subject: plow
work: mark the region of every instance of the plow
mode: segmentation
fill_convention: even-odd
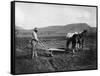
[[[45,50],[48,55],[49,53],[52,57],[53,55],[52,51],[53,52],[59,52],[63,53],[64,52],[69,53],[73,53],[73,51],[70,47],[70,49],[64,48],[51,48],[46,45],[47,44],[43,45],[45,44],[41,41],[38,42],[38,43],[42,48],[42,50]],[[75,51],[79,50],[78,48],[77,50],[73,50]],[[89,48],[85,48],[83,49],[87,49]],[[74,53],[75,53],[75,52],[74,51]]]
[[[43,47],[45,51],[46,51],[51,54],[52,57],[53,55],[52,51],[53,52],[54,51],[63,52],[67,50],[64,48],[50,48],[47,46],[42,43],[44,42],[39,41],[39,45]]]
[[[39,40],[39,44],[44,47],[45,50],[50,51],[66,51],[64,49],[54,48],[50,48],[45,45],[40,41]]]

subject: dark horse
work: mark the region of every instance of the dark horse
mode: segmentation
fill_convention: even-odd
[[[83,30],[82,32],[78,33],[77,37],[78,35],[79,39],[78,37],[78,43],[76,44],[79,44],[79,48],[82,48],[83,50],[84,41],[87,31],[88,30]]]

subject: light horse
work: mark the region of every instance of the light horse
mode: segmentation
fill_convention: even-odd
[[[76,47],[77,49],[77,44],[79,41],[78,42],[79,39],[78,32],[73,32],[75,33],[67,33],[66,38],[67,38],[66,47],[68,50],[69,48],[69,46],[72,42],[72,50],[74,54],[75,52]]]

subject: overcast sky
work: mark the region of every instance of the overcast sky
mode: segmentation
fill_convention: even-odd
[[[44,4],[28,3],[22,3],[16,2],[15,7],[15,22],[16,26],[19,26],[25,29],[31,29],[35,27],[44,27],[56,25],[61,26],[66,25],[72,23],[88,23],[90,26],[95,27],[96,25],[96,7],[91,7],[77,6],[61,5],[56,5]]]

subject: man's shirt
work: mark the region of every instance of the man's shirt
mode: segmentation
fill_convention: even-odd
[[[33,39],[37,40],[38,42],[38,39],[37,34],[34,30],[32,34],[33,38]]]

